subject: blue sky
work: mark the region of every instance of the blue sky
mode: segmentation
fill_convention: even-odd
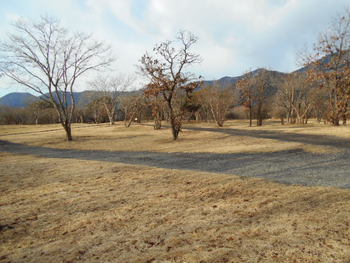
[[[114,70],[118,73],[130,74],[137,70],[135,66],[142,55],[160,41],[173,38],[180,29],[190,30],[200,38],[196,50],[203,57],[203,62],[192,69],[207,79],[215,79],[225,76],[234,76],[239,75],[250,69],[264,67],[285,72],[293,71],[299,66],[296,64],[297,52],[316,41],[319,33],[327,28],[332,19],[346,7],[350,6],[349,0],[172,0],[0,0],[0,31],[1,39],[6,38],[6,32],[11,31],[11,23],[20,17],[34,20],[43,15],[49,15],[59,18],[64,26],[73,31],[82,31],[93,34],[95,38],[105,41],[112,46],[117,59]],[[0,96],[13,91],[27,91],[26,89],[13,85],[8,80],[0,79]],[[85,83],[80,83],[78,90],[86,89]]]

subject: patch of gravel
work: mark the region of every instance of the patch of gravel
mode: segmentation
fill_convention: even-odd
[[[0,140],[0,152],[4,152],[16,154],[28,154],[50,158],[68,158],[123,163],[130,164],[151,166],[170,169],[183,169],[230,174],[234,175],[264,178],[273,181],[288,184],[298,184],[310,186],[331,186],[343,188],[350,188],[350,152],[347,146],[349,141],[342,141],[344,152],[335,153],[319,154],[306,152],[301,149],[264,153],[236,153],[228,154],[206,153],[177,153],[143,152],[107,151],[97,150],[83,150],[61,149],[31,146],[23,144],[13,143],[8,141]],[[327,138],[321,137],[325,140],[320,145],[334,146],[337,147],[340,143],[336,139],[332,145],[332,138]],[[287,134],[288,138],[295,141],[305,140],[305,138],[298,135],[293,139],[290,134]],[[315,144],[317,139],[311,140],[310,136],[306,138]],[[275,137],[270,133],[262,136]]]

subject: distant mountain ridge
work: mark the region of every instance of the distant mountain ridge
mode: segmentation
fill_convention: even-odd
[[[259,74],[264,70],[267,70],[268,74],[269,74],[274,77],[281,78],[285,77],[287,75],[291,73],[285,73],[277,71],[264,69],[263,68],[259,68],[257,69],[239,76],[233,77],[226,76],[221,78],[217,80],[208,80],[203,82],[205,86],[206,85],[213,85],[216,83],[217,83],[224,86],[227,85],[233,85],[237,83],[240,80],[244,78],[249,74],[251,74],[254,76],[255,76]]]
[[[6,106],[18,108],[27,106],[43,97],[43,95],[39,96],[35,96],[29,93],[21,92],[13,92],[15,93],[10,93],[0,98],[0,106]],[[74,92],[74,98],[76,102],[77,105],[85,105],[89,103],[93,98],[93,95],[94,91],[90,91],[89,90],[85,91],[79,92]],[[67,103],[70,104],[70,101]]]
[[[38,100],[40,98],[29,93],[15,92],[12,93],[10,93],[0,98],[0,104],[1,106],[18,107],[24,107]]]
[[[29,93],[21,93],[18,92],[14,93],[10,93],[0,98],[0,106],[20,107],[24,107],[33,102],[40,99],[40,96],[35,96]],[[203,81],[203,85],[206,86],[215,85],[213,84],[217,83],[223,86],[227,86],[236,84],[240,80],[244,78],[247,74],[251,74],[255,75],[259,74],[263,70],[267,69],[258,68],[258,69],[242,75],[234,77],[225,76],[217,80],[209,80]],[[96,91],[87,90],[80,92],[74,92],[74,97],[77,105],[81,105],[82,106],[86,105],[93,100]],[[284,73],[277,71],[267,70],[270,75],[275,78],[282,79],[291,73]],[[294,72],[302,72],[306,69],[302,68]],[[275,91],[275,89],[268,92],[272,95]]]

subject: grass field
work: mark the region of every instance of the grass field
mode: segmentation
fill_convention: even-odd
[[[0,262],[188,262],[217,263],[230,262],[350,262],[350,190],[327,187],[309,187],[277,184],[260,179],[196,171],[169,169],[109,162],[58,158],[46,158],[29,155],[16,155],[2,152],[0,147]],[[301,148],[307,151],[341,151],[333,147],[242,136],[234,136],[222,133],[184,129],[178,142],[172,142],[168,128],[156,132],[150,126],[134,126],[128,129],[119,124],[112,127],[105,125],[86,125],[78,124],[73,129],[74,142],[64,142],[64,133],[59,125],[27,126],[0,126],[0,140],[56,148],[122,151],[188,152],[215,152],[219,153],[244,152],[262,152]],[[332,127],[315,124],[304,126],[280,126],[272,122],[261,128],[247,128],[244,122],[228,122],[226,127],[240,130],[259,129],[283,133],[326,135],[350,138],[350,127]],[[194,124],[192,126],[215,127],[211,124]]]

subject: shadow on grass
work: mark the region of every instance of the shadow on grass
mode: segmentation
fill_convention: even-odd
[[[233,136],[246,136],[250,137],[267,139],[271,139],[288,142],[294,142],[314,145],[323,146],[327,146],[334,147],[342,149],[350,150],[350,139],[342,138],[334,136],[321,135],[305,134],[301,134],[281,132],[274,131],[258,130],[242,130],[230,128],[213,128],[191,127],[184,127],[184,129],[192,130],[222,133]]]
[[[193,170],[263,178],[273,181],[289,184],[299,184],[311,186],[319,185],[322,186],[332,186],[346,188],[350,188],[350,156],[348,152],[344,152],[328,154],[318,154],[305,152],[300,149],[263,153],[231,153],[227,154],[211,153],[169,153],[140,151],[136,152],[130,151],[77,150],[73,149],[61,149],[44,147],[32,146],[0,140],[0,152],[4,152],[16,154],[27,154],[50,158],[61,158],[121,163],[136,165],[143,165],[169,169]]]

